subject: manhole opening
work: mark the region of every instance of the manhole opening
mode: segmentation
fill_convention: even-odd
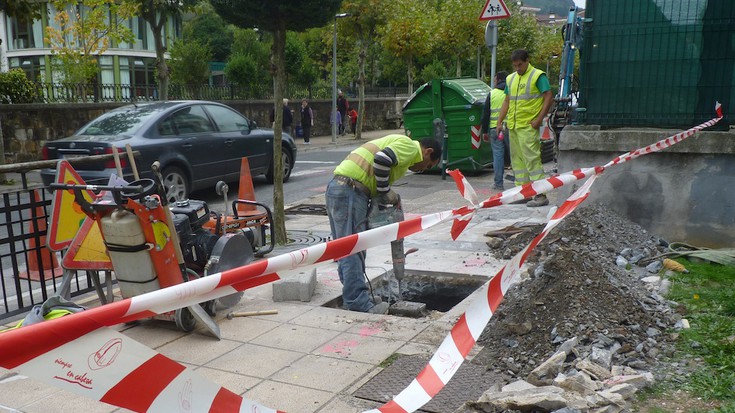
[[[428,311],[447,312],[460,303],[485,283],[490,278],[481,276],[474,276],[437,272],[407,270],[401,284],[401,297],[399,297],[398,282],[391,271],[372,280],[372,290],[374,295],[391,304],[389,314],[414,318],[425,316]],[[322,305],[326,307],[344,309],[342,295]]]

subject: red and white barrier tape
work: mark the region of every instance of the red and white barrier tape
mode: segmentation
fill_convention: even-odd
[[[471,303],[467,313],[461,317],[430,362],[414,382],[392,401],[374,411],[387,412],[412,412],[425,404],[448,382],[474,344],[510,285],[516,280],[521,266],[531,251],[555,225],[585,199],[595,178],[606,167],[596,167],[578,170],[508,190],[479,204],[475,191],[460,174],[452,173],[459,189],[472,206],[423,216],[356,234],[174,286],[53,320],[0,334],[0,365],[84,396],[136,411],[172,411],[171,406],[189,391],[206,392],[202,399],[217,403],[217,412],[276,412],[274,410],[246,400],[213,383],[184,372],[183,366],[149,349],[141,352],[141,344],[103,327],[148,317],[224,296],[278,279],[277,272],[334,260],[420,232],[450,218],[455,219],[451,234],[456,240],[476,209],[493,207],[538,194],[587,177],[592,177],[558,209],[542,233],[504,267],[486,286],[487,300]],[[657,150],[673,145],[701,129],[717,122],[722,117],[719,111],[720,117],[652,145]],[[145,377],[150,380],[150,371],[166,372],[156,386],[142,388],[139,378]],[[134,386],[136,394],[145,393],[149,403],[146,408],[127,397],[107,396],[129,394]],[[655,150],[639,150],[617,158],[608,165],[620,163]],[[59,379],[72,367],[76,368],[71,381]],[[97,359],[103,360],[102,364],[116,365],[115,369],[95,368]],[[80,347],[86,350],[83,356],[74,356]],[[86,363],[73,357],[86,357]]]

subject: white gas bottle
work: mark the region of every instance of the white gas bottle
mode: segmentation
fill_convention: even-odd
[[[127,298],[153,291],[159,290],[160,286],[154,266],[146,244],[145,236],[138,218],[135,214],[125,210],[115,210],[108,216],[102,218],[100,222],[102,234],[109,254],[122,296]]]

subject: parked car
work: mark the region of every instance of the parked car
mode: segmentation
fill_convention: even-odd
[[[217,181],[223,180],[229,182],[238,181],[240,174],[241,157],[248,157],[252,177],[264,174],[270,184],[274,179],[273,154],[274,133],[272,129],[258,128],[256,124],[228,106],[214,102],[200,101],[168,101],[136,104],[122,107],[106,113],[88,123],[72,136],[46,143],[42,151],[42,159],[65,159],[111,153],[114,145],[123,154],[127,143],[141,154],[135,158],[140,177],[152,178],[151,166],[156,159],[160,162],[163,180],[169,200],[186,199],[192,191],[214,187]],[[116,171],[114,160],[104,162],[82,164],[75,168],[86,184],[107,185],[110,176]],[[292,137],[284,132],[282,143],[284,182],[289,179],[296,157],[297,149]],[[44,183],[48,185],[55,180],[56,169],[45,169],[40,172]],[[122,155],[124,179],[133,181],[131,166]]]

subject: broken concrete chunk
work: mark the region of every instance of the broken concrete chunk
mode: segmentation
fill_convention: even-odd
[[[572,350],[578,345],[578,339],[576,336],[572,338],[568,340],[567,340],[557,348],[557,353],[558,351],[562,351],[567,355],[569,355]]]
[[[524,380],[518,380],[508,384],[502,387],[501,391],[504,392],[519,391],[536,388],[537,387],[533,385]]]
[[[630,399],[638,391],[637,387],[632,384],[626,383],[618,384],[611,387],[606,392],[615,393],[621,395],[625,399]]]
[[[607,379],[603,382],[603,386],[607,388],[611,388],[617,385],[624,384],[629,384],[634,386],[638,389],[641,389],[651,385],[654,383],[654,379],[653,374],[649,372],[646,372],[641,374],[625,375],[614,376]]]
[[[611,366],[612,358],[612,352],[608,350],[599,348],[592,348],[592,352],[589,358],[590,361],[599,365],[607,370],[609,370]]]
[[[623,411],[623,408],[620,407],[615,405],[609,405],[597,409],[591,410],[591,413],[619,413]]]
[[[537,386],[542,386],[551,384],[553,380],[560,372],[567,355],[562,351],[558,351],[536,368],[528,374],[527,381],[530,383]]]
[[[584,371],[594,378],[598,380],[603,380],[608,379],[611,375],[610,371],[599,365],[594,363],[587,359],[584,359],[577,362],[575,366],[578,369]]]
[[[569,392],[577,393],[585,396],[593,394],[598,390],[599,386],[596,382],[590,379],[587,375],[579,373],[571,375],[560,374],[554,379],[553,384]]]
[[[541,410],[544,411],[551,411],[567,407],[567,401],[564,397],[562,389],[554,386],[544,386],[535,388],[518,391],[506,392],[486,392],[478,399],[478,405],[488,405],[504,409],[527,411]]]

